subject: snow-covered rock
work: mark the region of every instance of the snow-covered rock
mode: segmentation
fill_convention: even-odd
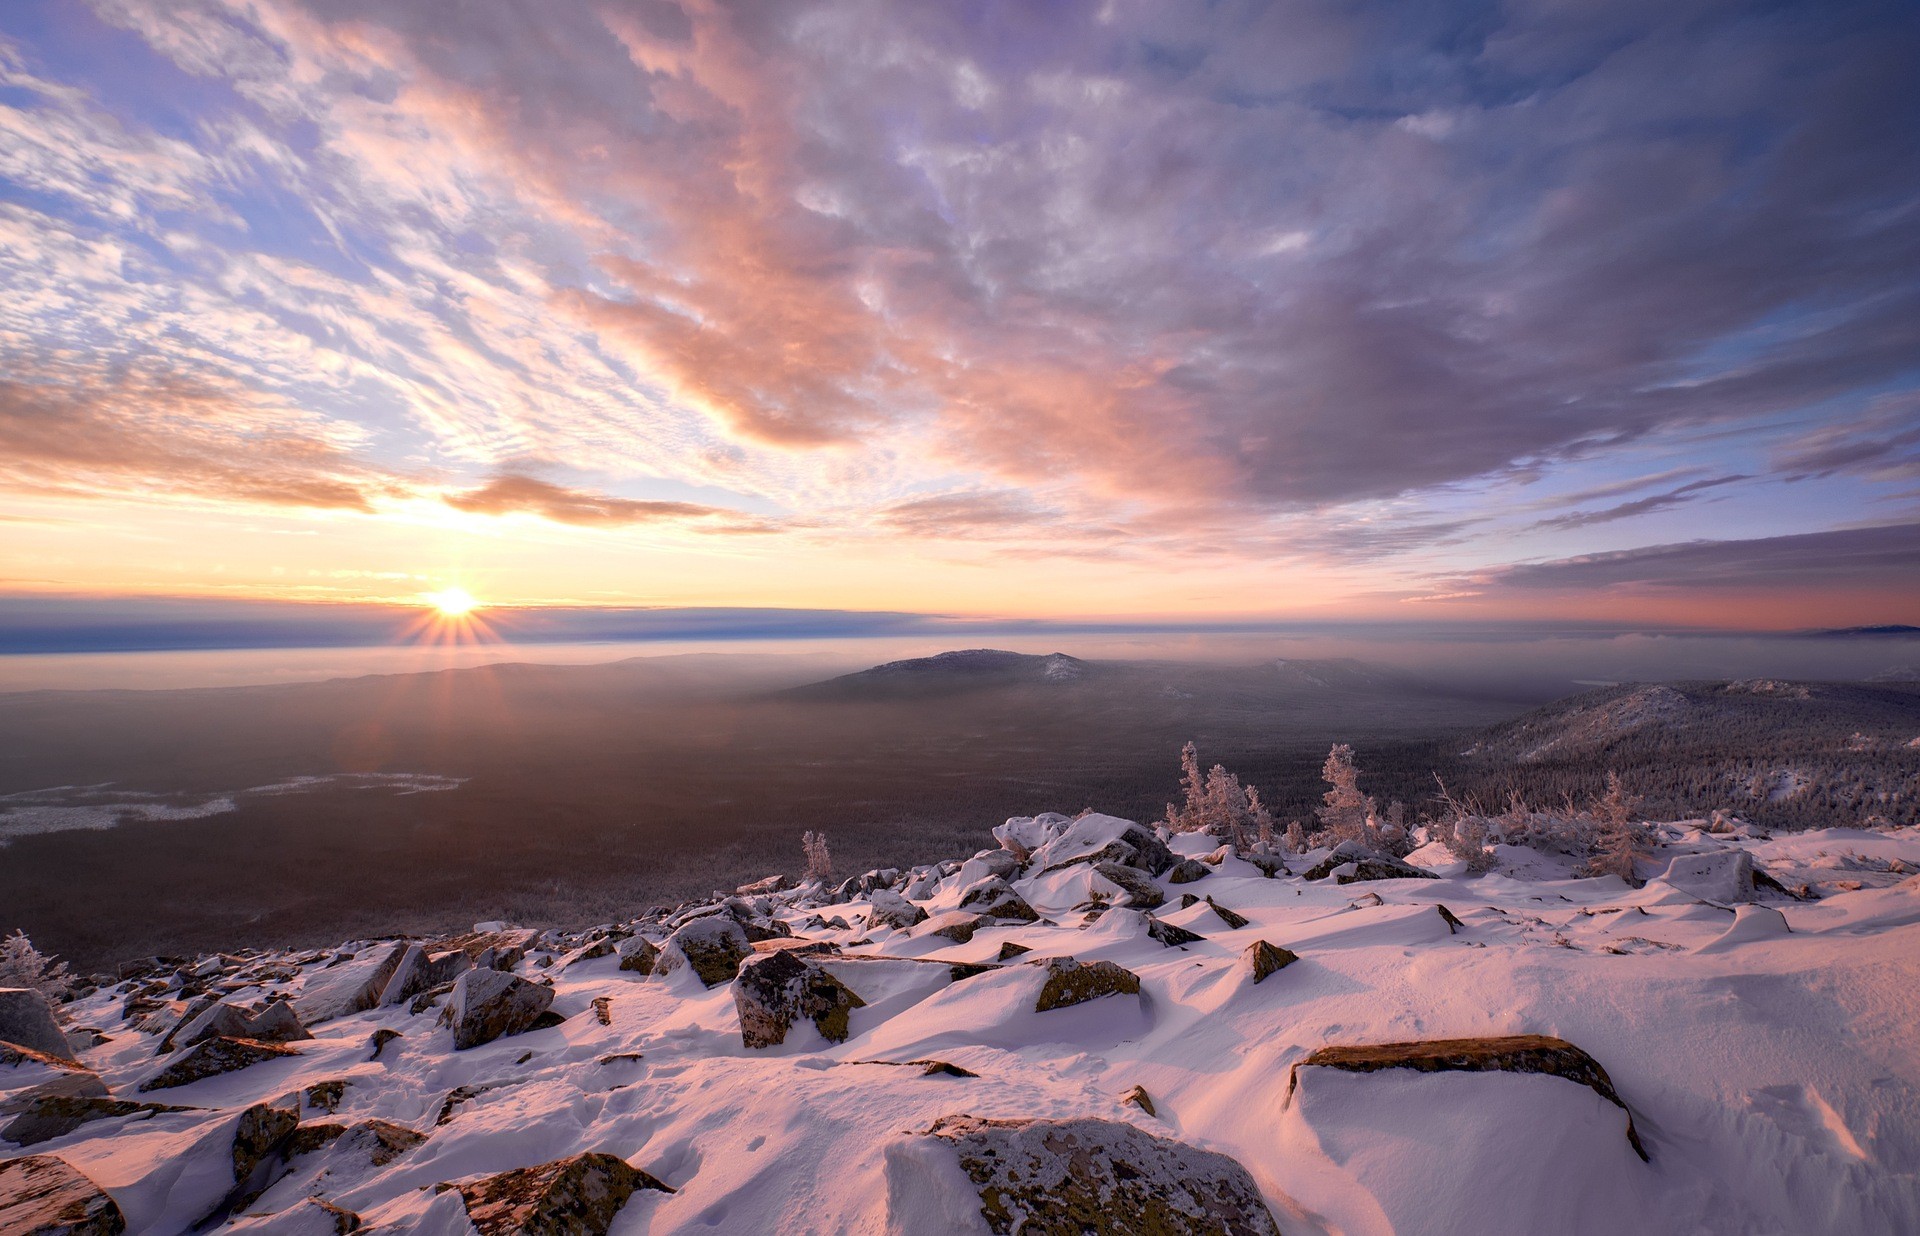
[[[351,960],[316,973],[304,985],[294,1003],[294,1010],[302,1024],[309,1027],[376,1007],[409,948],[405,943],[372,946]]]
[[[1663,883],[1699,899],[1726,904],[1753,901],[1755,889],[1752,858],[1744,849],[1722,849],[1703,853],[1677,855],[1671,859],[1665,872],[1658,878]]]
[[[443,1018],[452,1029],[454,1048],[463,1050],[479,1046],[504,1036],[521,1033],[536,1027],[555,999],[553,989],[504,972],[492,970],[470,970],[456,981]]]
[[[9,1042],[62,1059],[74,1059],[75,1055],[46,998],[39,990],[28,988],[0,988],[0,1042]]]
[[[112,1197],[91,1180],[59,1158],[51,1155],[35,1155],[0,1162],[0,1231],[28,1236],[117,1236],[127,1230],[125,1217]]]
[[[489,1176],[456,1186],[469,1220],[481,1236],[544,1236],[549,1233],[571,1236],[606,1236],[618,1214],[635,1192],[645,1190],[673,1191],[657,1178],[608,1153],[588,1153],[557,1161]]]
[[[706,987],[713,987],[732,980],[740,964],[752,951],[751,944],[744,929],[730,917],[716,915],[691,921],[677,929],[667,941],[655,966],[655,973],[671,974],[688,967]]]

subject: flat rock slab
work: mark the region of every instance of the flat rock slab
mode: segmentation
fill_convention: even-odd
[[[203,1040],[175,1057],[164,1069],[138,1086],[141,1092],[184,1086],[208,1077],[238,1070],[264,1061],[299,1055],[299,1050],[287,1046],[242,1038],[215,1037]]]
[[[56,1156],[40,1155],[0,1162],[0,1232],[22,1236],[115,1236],[126,1231],[127,1223],[117,1203],[93,1181]]]
[[[674,1190],[653,1176],[608,1153],[589,1153],[532,1167],[515,1170],[461,1184],[440,1186],[459,1190],[469,1218],[481,1236],[605,1236],[618,1212],[635,1192],[648,1188],[672,1194]]]
[[[1147,1133],[1128,1123],[1088,1118],[1057,1120],[1021,1119],[993,1120],[955,1114],[936,1121],[922,1137],[949,1149],[978,1194],[980,1215],[993,1233],[1026,1236],[1278,1236],[1279,1230],[1254,1180],[1235,1159]]]
[[[376,1007],[407,953],[407,944],[394,944],[366,949],[351,960],[313,974],[307,980],[293,1006],[300,1022],[309,1026]]]
[[[1606,1070],[1584,1050],[1563,1039],[1539,1034],[1480,1038],[1433,1040],[1369,1045],[1335,1046],[1319,1049],[1293,1065],[1289,1075],[1288,1098],[1297,1087],[1300,1068],[1314,1066],[1364,1073],[1388,1069],[1405,1069],[1421,1072],[1508,1072],[1552,1075],[1587,1087],[1628,1114],[1627,1139],[1643,1161],[1648,1158],[1633,1123],[1631,1111],[1617,1093]]]

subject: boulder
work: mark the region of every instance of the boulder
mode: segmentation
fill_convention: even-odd
[[[1007,848],[980,851],[960,865],[957,871],[957,884],[961,887],[966,887],[989,876],[994,876],[1011,881],[1021,873],[1024,863],[1019,855]]]
[[[1696,898],[1728,905],[1755,900],[1755,883],[1751,856],[1744,850],[1731,849],[1716,852],[1674,856],[1660,879]]]
[[[1435,874],[1392,857],[1369,852],[1350,843],[1343,843],[1305,874],[1306,880],[1318,880],[1333,876],[1339,885],[1356,882],[1410,878],[1423,879],[1437,879]]]
[[[1033,951],[1031,947],[1010,941],[1004,941],[995,957],[998,962],[1006,962]]]
[[[94,1182],[62,1160],[50,1155],[36,1155],[0,1162],[0,1232],[25,1236],[117,1236],[127,1230],[127,1221],[115,1200]]]
[[[377,1007],[389,983],[399,968],[409,946],[403,943],[370,947],[348,961],[310,975],[294,1002],[294,1010],[303,1026],[310,1026]]]
[[[1127,905],[1143,909],[1156,908],[1165,902],[1165,895],[1151,877],[1139,868],[1115,862],[1099,862],[1094,865],[1095,873],[1119,889],[1125,896]]]
[[[811,1019],[823,1038],[830,1042],[844,1042],[849,1032],[848,1018],[852,1009],[864,1006],[866,1002],[820,966],[790,951],[783,950],[755,956],[741,965],[732,987],[744,1045],[753,1048],[781,1045],[795,1020]]]
[[[0,988],[0,1041],[13,1043],[56,1058],[71,1060],[77,1059],[47,999],[39,990],[29,988]]]
[[[900,894],[886,890],[877,890],[870,896],[869,928],[883,926],[906,931],[927,919],[926,911]]]
[[[442,1020],[453,1028],[454,1048],[461,1051],[534,1028],[552,1004],[555,995],[551,988],[502,971],[474,969],[462,975],[455,984]]]
[[[299,1050],[287,1046],[248,1039],[217,1036],[203,1040],[175,1055],[163,1070],[139,1084],[138,1090],[145,1092],[187,1085],[205,1078],[239,1070],[261,1062],[299,1055]]]
[[[1243,860],[1258,868],[1266,879],[1291,874],[1282,856],[1254,851],[1241,856]]]
[[[457,1189],[478,1236],[606,1236],[617,1214],[634,1192],[645,1189],[674,1193],[669,1186],[611,1154],[590,1153],[455,1185],[441,1185],[440,1189]]]
[[[1157,1236],[1278,1236],[1278,1228],[1249,1172],[1230,1157],[1150,1134],[1126,1122],[1095,1119],[982,1119],[967,1114],[940,1118],[924,1133],[887,1147],[888,1207],[896,1227],[925,1229],[925,1219],[937,1213],[956,1214],[969,1202],[992,1233],[1042,1236],[1135,1233]],[[974,1197],[929,1205],[929,1197],[960,1189],[963,1177]]]
[[[1115,863],[1158,875],[1175,865],[1175,857],[1163,841],[1150,830],[1134,822],[1096,813],[1091,813],[1071,821],[1032,853],[1032,870],[1041,873],[1081,863]]]
[[[1631,1112],[1616,1091],[1604,1067],[1578,1046],[1554,1036],[1521,1035],[1480,1038],[1436,1040],[1320,1048],[1294,1064],[1289,1074],[1289,1099],[1298,1085],[1300,1068],[1326,1067],[1361,1073],[1397,1068],[1429,1073],[1446,1071],[1534,1073],[1560,1077],[1589,1088],[1627,1113],[1627,1140],[1644,1161],[1648,1157],[1635,1128]]]
[[[644,975],[652,973],[660,957],[660,948],[647,938],[636,935],[620,941],[616,949],[619,960],[619,970]]]
[[[964,911],[954,910],[933,916],[920,924],[913,934],[918,937],[934,936],[962,944],[970,942],[983,922],[978,916]]]
[[[268,1103],[256,1103],[243,1111],[236,1125],[232,1149],[233,1180],[237,1183],[246,1182],[265,1158],[282,1144],[299,1124],[298,1111],[291,1107],[281,1107]]]
[[[736,890],[737,894],[743,896],[768,896],[794,887],[793,879],[785,874],[774,874],[754,882],[739,886]]]
[[[1147,935],[1164,946],[1169,947],[1180,947],[1204,941],[1204,937],[1196,933],[1147,915]]]
[[[243,1038],[278,1043],[311,1039],[311,1035],[301,1023],[291,1005],[284,1001],[275,1001],[255,1015],[230,1003],[217,1002],[186,1023],[162,1044],[162,1051],[183,1049],[211,1037]]]
[[[1230,909],[1220,905],[1208,896],[1204,902],[1213,912],[1217,918],[1229,928],[1237,930],[1249,926],[1249,920],[1243,916]]]
[[[1252,976],[1252,983],[1256,985],[1272,974],[1298,960],[1298,956],[1287,949],[1259,940],[1248,946],[1243,955],[1247,960]]]
[[[729,916],[714,916],[694,920],[677,929],[669,939],[655,968],[656,973],[669,974],[688,966],[706,987],[710,988],[732,980],[740,965],[752,952],[746,932]]]
[[[1074,1005],[1115,994],[1139,994],[1140,982],[1136,975],[1112,962],[1103,960],[1083,964],[1071,956],[1032,963],[1045,967],[1047,977],[1036,1001],[1036,1011],[1043,1012]]]
[[[1183,884],[1194,882],[1212,874],[1212,868],[1206,864],[1194,859],[1185,859],[1175,864],[1166,874],[1166,878],[1170,883]]]
[[[973,914],[983,920],[997,922],[1035,922],[1040,916],[1003,878],[990,876],[965,889],[961,896],[958,908]]]

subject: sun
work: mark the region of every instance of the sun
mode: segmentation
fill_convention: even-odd
[[[441,591],[427,594],[426,599],[442,617],[455,618],[465,616],[478,607],[479,603],[471,594],[462,588],[452,587]]]

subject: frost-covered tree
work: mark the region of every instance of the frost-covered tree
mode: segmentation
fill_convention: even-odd
[[[1165,823],[1170,830],[1176,832],[1198,831],[1204,827],[1204,816],[1207,793],[1206,779],[1200,770],[1196,746],[1190,740],[1181,749],[1181,787],[1184,801],[1180,804],[1167,803]]]
[[[809,830],[803,833],[802,843],[808,878],[824,882],[832,875],[832,862],[826,837],[823,831],[819,832]]]
[[[1585,869],[1589,875],[1617,875],[1636,886],[1635,861],[1652,850],[1652,838],[1646,826],[1632,819],[1640,803],[1638,798],[1628,794],[1617,771],[1608,770],[1606,794],[1591,806],[1596,829],[1594,852]]]
[[[72,977],[66,964],[39,952],[22,929],[0,940],[0,987],[29,988],[40,991],[52,1004],[61,1001],[71,991]]]
[[[1289,820],[1285,838],[1285,844],[1288,851],[1296,854],[1303,853],[1308,849],[1308,840],[1300,819]]]
[[[1323,766],[1322,777],[1330,787],[1323,795],[1323,805],[1318,814],[1321,830],[1315,837],[1316,842],[1333,846],[1350,840],[1371,849],[1380,849],[1380,838],[1371,821],[1375,811],[1375,800],[1359,791],[1358,774],[1352,749],[1348,744],[1334,744]]]
[[[1437,800],[1442,810],[1442,816],[1429,826],[1430,838],[1438,841],[1457,859],[1466,863],[1469,873],[1480,874],[1492,870],[1496,859],[1488,846],[1489,837],[1485,819],[1477,812],[1455,798],[1439,775],[1435,773],[1434,778],[1438,788]]]

